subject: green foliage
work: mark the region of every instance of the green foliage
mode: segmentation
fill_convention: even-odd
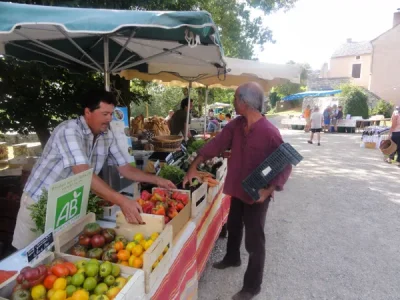
[[[269,95],[269,99],[270,105],[272,109],[276,107],[276,103],[282,99],[279,97],[277,92],[276,91],[272,91]]]
[[[380,99],[377,103],[377,105],[372,109],[370,114],[373,115],[384,115],[385,117],[386,118],[390,118],[394,109],[394,107],[393,103],[388,102],[382,99]]]
[[[341,95],[343,98],[344,110],[344,114],[349,114],[353,116],[361,116],[366,119],[369,115],[368,102],[368,98],[366,94],[358,87],[350,84],[346,84],[341,86],[342,91]]]
[[[81,110],[79,106],[79,97],[86,91],[91,88],[103,86],[103,77],[97,74],[72,74],[63,68],[50,67],[44,64],[22,62],[11,58],[0,58],[0,129],[2,132],[13,131],[23,134],[27,134],[30,132],[36,132],[43,146],[46,143],[52,129],[56,127],[60,122],[74,116],[80,114]]]
[[[159,175],[161,177],[167,179],[171,181],[175,184],[178,184],[182,182],[185,175],[185,172],[180,169],[179,167],[175,166],[168,165],[164,165],[161,169]]]
[[[300,84],[299,84],[288,82],[284,84],[278,86],[274,88],[274,90],[278,95],[281,99],[289,95],[298,93],[306,91],[306,87],[307,83],[308,73],[311,69],[311,66],[307,63],[301,64],[297,64],[293,61],[290,61],[286,64],[293,65],[298,65],[302,69],[300,77]]]

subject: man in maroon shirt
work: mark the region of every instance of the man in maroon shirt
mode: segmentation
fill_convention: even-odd
[[[232,196],[228,221],[228,233],[227,252],[223,260],[214,264],[214,268],[223,269],[230,267],[236,267],[241,266],[240,249],[243,233],[243,224],[245,229],[245,247],[249,254],[249,260],[242,290],[233,296],[233,300],[244,300],[251,299],[261,291],[265,258],[265,239],[264,228],[268,206],[274,191],[281,191],[291,172],[291,166],[289,166],[272,180],[269,185],[259,191],[260,198],[255,202],[242,188],[242,182],[248,175],[283,143],[279,130],[261,114],[264,98],[263,91],[257,83],[250,82],[242,85],[236,90],[234,104],[236,112],[241,116],[234,119],[225,126],[222,132],[200,150],[199,154],[190,167],[184,179],[184,183],[190,182],[196,177],[197,167],[200,163],[221,154],[227,149],[231,148],[231,156],[228,161],[228,171],[224,187],[224,193]]]

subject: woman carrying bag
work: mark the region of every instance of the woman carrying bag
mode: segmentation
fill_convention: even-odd
[[[390,137],[393,142],[397,145],[397,149],[395,152],[391,154],[387,160],[388,163],[390,163],[394,160],[396,152],[397,154],[397,160],[396,164],[400,167],[400,106],[396,106],[391,119],[392,125],[390,129]]]

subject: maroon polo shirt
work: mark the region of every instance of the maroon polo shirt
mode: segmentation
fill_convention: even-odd
[[[229,148],[231,149],[231,156],[228,160],[228,170],[224,187],[224,193],[233,197],[241,199],[245,203],[251,204],[255,202],[244,190],[242,186],[242,181],[255,170],[255,168],[259,165],[283,143],[279,130],[273,124],[263,117],[251,126],[248,133],[245,133],[246,119],[241,116],[234,119],[226,125],[222,131],[199,151],[199,155],[207,160],[219,155]],[[292,167],[289,165],[269,183],[275,185],[277,191],[283,190],[283,187],[290,175]]]

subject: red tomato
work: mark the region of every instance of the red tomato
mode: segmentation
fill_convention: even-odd
[[[44,287],[49,290],[53,288],[53,285],[55,281],[57,278],[57,276],[53,275],[48,275],[45,279],[43,283]]]
[[[65,266],[62,264],[57,264],[51,268],[51,272],[58,277],[65,277],[69,275],[69,269]]]
[[[77,270],[77,268],[73,263],[69,262],[66,262],[62,264],[69,270],[69,275],[72,276],[75,274],[76,274]]]

